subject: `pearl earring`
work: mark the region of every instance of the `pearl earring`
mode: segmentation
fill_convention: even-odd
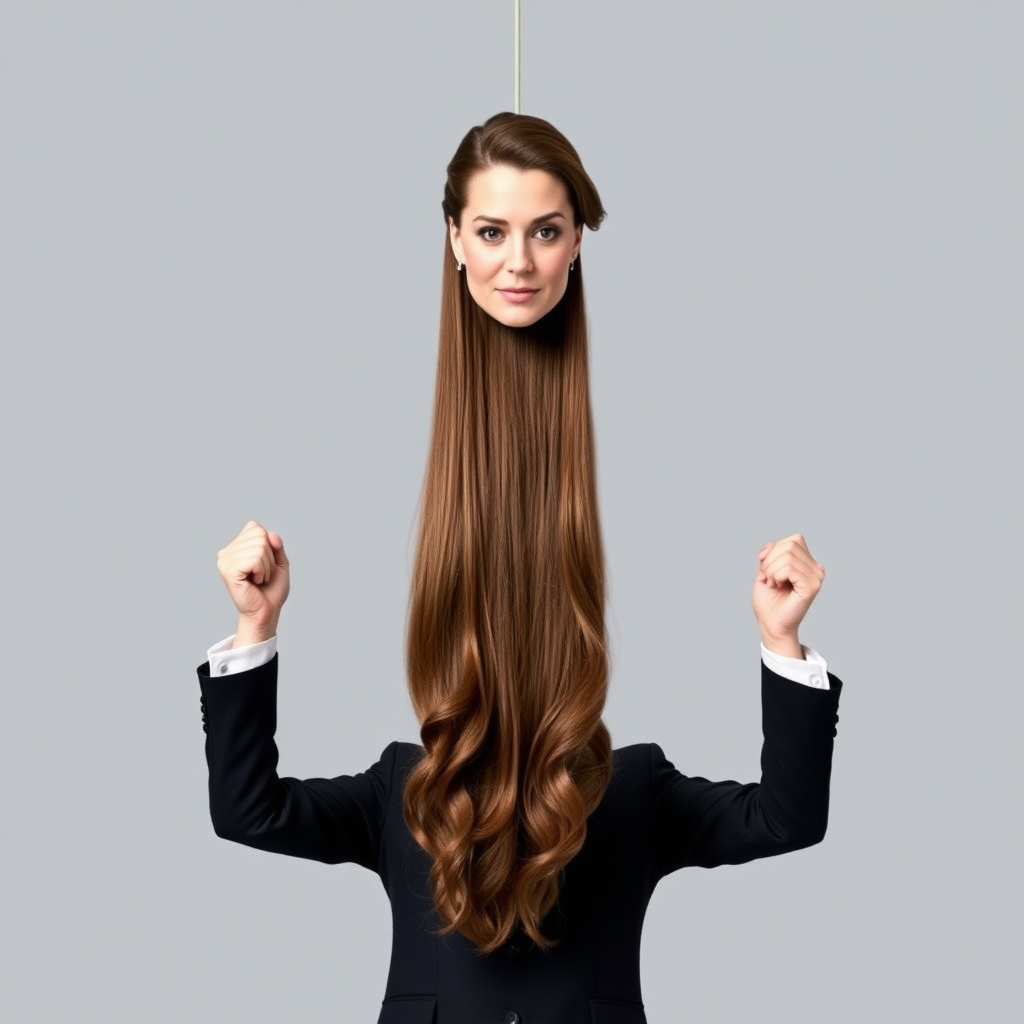
[[[457,272],[461,272],[463,269],[463,263],[457,261]]]
[[[574,260],[570,262],[569,269],[570,272],[574,270],[575,260]]]

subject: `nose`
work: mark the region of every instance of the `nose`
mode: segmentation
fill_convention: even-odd
[[[518,275],[529,272],[532,268],[532,263],[528,241],[525,237],[512,235],[509,239],[506,260],[506,269],[509,273]]]

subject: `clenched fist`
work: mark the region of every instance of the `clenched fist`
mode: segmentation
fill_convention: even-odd
[[[239,613],[239,624],[234,643],[236,647],[267,640],[276,634],[279,616],[290,588],[289,565],[280,536],[267,530],[258,523],[251,520],[229,544],[218,552],[217,561],[218,570]]]
[[[783,656],[802,658],[803,654],[798,638],[798,628],[820,589],[825,575],[824,567],[813,558],[802,535],[796,534],[765,545],[758,554],[759,565],[753,586],[753,607],[761,632],[762,640],[767,648]]]

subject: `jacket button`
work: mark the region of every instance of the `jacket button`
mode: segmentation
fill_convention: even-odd
[[[503,1019],[502,1024],[522,1024],[520,1015],[514,1011],[509,1011]]]

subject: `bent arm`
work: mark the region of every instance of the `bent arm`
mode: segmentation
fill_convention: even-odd
[[[814,845],[824,837],[828,815],[830,774],[841,681],[829,673],[829,689],[817,689],[780,677],[762,664],[762,713],[764,741],[761,753],[761,783],[714,782],[680,774],[656,746],[652,748],[651,777],[654,812],[653,824],[656,849],[662,875],[688,865],[711,867],[722,864],[737,864]]]
[[[328,779],[280,778],[277,773],[278,752],[274,737],[276,729],[276,689],[278,662],[277,657],[251,670],[210,678],[208,662],[198,669],[205,722],[211,820],[218,836],[259,849],[331,863],[353,861],[373,870],[378,870],[380,837],[390,792],[396,744],[390,744],[377,763],[365,773]]]

